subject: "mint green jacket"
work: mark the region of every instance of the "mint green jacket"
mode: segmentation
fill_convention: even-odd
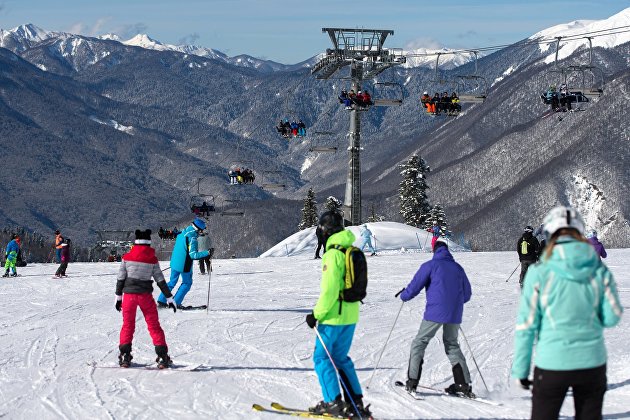
[[[528,269],[524,282],[517,319],[512,377],[520,379],[529,377],[533,349],[535,344],[535,366],[542,369],[563,371],[594,368],[606,364],[607,356],[602,329],[615,326],[619,322],[623,309],[620,303],[615,282],[612,275],[599,258],[591,245],[566,236],[560,237],[549,257],[544,256],[541,261]]]
[[[326,242],[326,251],[322,258],[322,277],[320,287],[320,295],[316,305],[313,311],[315,317],[319,323],[329,325],[346,325],[357,324],[359,317],[359,308],[360,302],[345,302],[341,303],[339,300],[340,293],[343,289],[345,284],[345,254],[339,250],[330,248],[335,245],[339,245],[345,248],[350,247],[356,239],[354,234],[348,230],[344,230],[331,235]],[[341,314],[339,314],[339,307],[340,303],[342,306]]]

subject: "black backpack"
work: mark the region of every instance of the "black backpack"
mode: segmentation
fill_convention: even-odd
[[[345,254],[345,281],[344,288],[340,293],[339,298],[340,304],[339,309],[339,313],[341,313],[343,301],[348,302],[361,302],[366,297],[367,293],[368,276],[367,271],[367,263],[364,252],[357,247],[351,246],[346,249],[338,245],[331,247],[338,250]]]

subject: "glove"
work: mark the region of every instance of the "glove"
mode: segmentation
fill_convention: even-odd
[[[115,309],[119,312],[121,311],[122,303],[122,296],[116,295]]]
[[[398,298],[399,296],[406,288],[404,288],[402,289],[394,295],[396,296],[394,297]]]
[[[523,378],[525,379],[520,379],[518,380],[519,384],[523,389],[528,390],[529,390],[532,383],[528,378]]]
[[[177,310],[177,307],[172,297],[170,297],[166,299],[166,300],[168,307],[172,308],[174,312],[175,314]]]
[[[314,316],[314,315],[311,311],[306,317],[306,321],[307,325],[311,328],[313,328],[316,326],[317,320]]]

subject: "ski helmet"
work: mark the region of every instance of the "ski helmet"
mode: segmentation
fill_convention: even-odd
[[[204,220],[200,218],[195,218],[195,220],[193,221],[193,225],[197,231],[202,231],[206,229],[206,224]]]
[[[329,236],[340,231],[344,230],[344,223],[342,215],[338,212],[332,211],[325,211],[321,216],[319,221],[319,225],[321,228],[324,235]]]
[[[557,231],[564,228],[571,228],[576,230],[582,235],[584,231],[584,222],[581,216],[577,210],[571,207],[559,206],[552,209],[545,217],[543,221],[545,235],[548,239]]]
[[[524,228],[524,232],[528,232],[532,233],[534,230],[532,226],[528,225]]]

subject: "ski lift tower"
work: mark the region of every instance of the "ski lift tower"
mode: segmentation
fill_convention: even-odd
[[[391,67],[402,64],[407,60],[400,49],[384,49],[383,45],[387,37],[395,33],[391,30],[327,28],[322,28],[322,32],[328,34],[333,45],[333,49],[327,49],[325,55],[311,70],[311,74],[316,74],[316,79],[327,79],[343,67],[350,66],[351,89],[358,93],[363,81],[372,79],[380,73]],[[350,122],[348,135],[350,160],[349,165],[343,206],[345,218],[353,225],[361,224],[361,210],[360,123],[360,113],[368,108],[353,107],[350,111]],[[402,98],[398,101],[390,101],[374,98],[374,106],[387,106],[398,105],[402,104]]]

